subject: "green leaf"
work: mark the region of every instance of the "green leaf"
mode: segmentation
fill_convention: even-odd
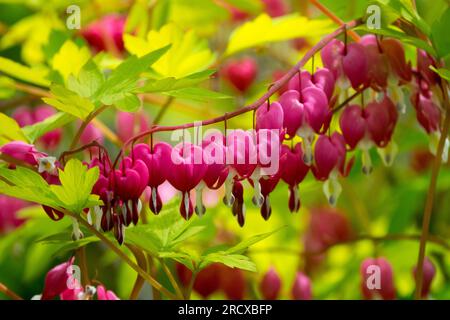
[[[271,18],[266,14],[262,14],[253,20],[243,24],[234,30],[230,37],[228,45],[225,54],[227,56],[246,49],[262,46],[270,43],[288,40],[300,37],[317,37],[327,33],[331,30],[331,23],[327,20],[310,20],[305,17],[294,14],[276,18]]]
[[[0,56],[0,71],[14,78],[37,85],[47,87],[51,84],[46,78],[48,74],[48,70],[39,70],[35,68],[31,68],[16,62]]]
[[[443,11],[444,13],[448,6],[448,2],[445,1],[447,0],[435,0],[431,1],[427,0],[415,0],[418,13],[427,23],[428,25],[432,25],[433,23],[436,19],[436,17],[440,16]]]
[[[59,178],[62,185],[51,185],[50,187],[53,192],[63,204],[63,207],[76,214],[80,214],[84,208],[92,207],[101,204],[99,197],[95,195],[91,195],[92,189],[99,176],[98,166],[90,169],[80,161],[76,159],[72,159],[65,165],[64,170],[59,170]]]
[[[141,104],[141,102],[139,98],[134,94],[128,93],[124,93],[122,98],[114,101],[114,105],[120,110],[127,112],[136,112],[139,108]]]
[[[431,35],[431,39],[439,57],[443,58],[450,55],[450,39],[447,33],[450,29],[450,8],[446,8],[448,9],[444,12],[443,12],[439,19],[434,22],[432,26]]]
[[[210,78],[210,76],[216,71],[212,70],[207,70],[199,72],[180,78],[171,77],[160,79],[154,79],[148,80],[146,84],[142,87],[136,90],[136,92],[145,93],[151,93],[168,92],[174,90],[186,88],[195,86],[200,83]]]
[[[0,76],[0,99],[8,99],[14,96],[16,92],[15,86],[15,81],[9,77],[5,76]]]
[[[270,232],[257,235],[256,235],[244,240],[236,245],[224,251],[225,253],[230,254],[242,253],[248,249],[251,246],[267,238],[280,230],[285,227],[282,227],[277,229]]]
[[[43,98],[43,101],[61,111],[65,112],[83,120],[95,109],[95,105],[89,100],[80,96],[76,93],[66,88],[61,85],[56,84],[51,86],[51,92],[53,96],[52,98]]]
[[[419,16],[417,12],[414,8],[410,0],[378,0],[378,3],[382,6],[387,6],[391,10],[407,21],[411,23],[421,30],[425,35],[430,35],[430,26]]]
[[[47,182],[36,172],[24,167],[18,167],[15,169],[8,169],[4,167],[0,167],[0,176],[9,182],[10,184],[0,180],[0,194],[7,195],[16,198],[49,206],[53,208],[58,208],[61,204],[60,202],[51,191]]]
[[[435,72],[442,78],[448,81],[450,81],[450,70],[442,68],[437,69],[433,66],[430,66],[430,70],[431,69]]]
[[[186,99],[200,101],[204,101],[226,99],[231,99],[232,97],[228,95],[221,93],[202,88],[196,87],[191,88],[186,88],[165,92],[161,92],[167,95],[182,99]]]
[[[233,268],[237,268],[248,271],[255,272],[257,271],[256,266],[249,258],[243,255],[233,254],[227,254],[215,253],[207,256],[203,259],[199,266],[200,270],[212,263],[220,263],[224,264],[229,267]]]
[[[175,24],[171,23],[163,26],[159,31],[152,30],[147,34],[147,38],[143,39],[127,34],[124,35],[125,48],[131,53],[141,56],[153,50],[170,45],[170,49],[157,62],[152,65],[152,69],[161,77],[170,77],[181,78],[193,73],[205,70],[214,62],[216,57],[209,48],[207,40],[199,38],[193,30],[189,30],[185,32]]]
[[[127,59],[123,62],[115,69],[113,71],[110,76],[103,84],[98,91],[97,95],[101,102],[107,105],[115,104],[116,102],[125,98],[125,96],[137,87],[137,83],[141,74],[149,69],[151,65],[152,65],[165,54],[170,47],[170,45],[168,45],[153,51],[140,57],[132,56]]]
[[[59,112],[40,122],[27,126],[23,127],[22,130],[25,135],[30,143],[34,143],[38,138],[51,131],[57,128],[60,128],[73,121],[75,117],[67,113]]]
[[[93,60],[89,60],[81,69],[76,78],[72,73],[68,78],[67,85],[68,89],[75,92],[82,97],[86,98],[94,96],[105,81],[104,75]]]
[[[0,113],[0,145],[2,145],[11,141],[18,140],[28,142],[28,140],[23,133],[21,129],[17,123],[14,119],[2,113]]]

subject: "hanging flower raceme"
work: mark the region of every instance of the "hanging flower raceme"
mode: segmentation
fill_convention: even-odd
[[[393,272],[391,264],[383,257],[373,259],[369,258],[362,262],[360,270],[362,279],[361,286],[362,295],[366,299],[377,299],[392,300],[396,298],[396,295],[393,277]]]
[[[357,105],[353,105],[347,106],[341,115],[340,120],[340,126],[345,141],[349,146],[351,150],[357,147],[364,151],[362,152],[363,172],[368,175],[372,170],[372,165],[369,151],[374,145],[378,147],[383,161],[387,165],[391,165],[395,157],[397,150],[395,143],[391,141],[394,130],[397,122],[398,116],[397,110],[391,100],[387,96],[380,102],[370,102],[364,109]]]
[[[171,161],[168,162],[168,180],[172,185],[174,187],[182,193],[182,201],[180,207],[180,214],[187,220],[192,216],[194,211],[192,202],[190,198],[190,191],[192,190],[201,182],[205,175],[207,170],[207,166],[203,159],[203,149],[199,146],[187,142],[185,143],[180,143],[172,149],[171,156]]]
[[[283,125],[286,130],[287,135],[292,139],[296,134],[302,138],[304,153],[304,162],[309,165],[312,163],[312,144],[314,140],[315,134],[320,133],[328,127],[331,116],[327,97],[323,90],[313,87],[309,87],[296,90],[288,90],[280,96],[279,101],[283,109],[284,118]]]
[[[315,159],[315,163],[311,168],[314,175],[318,180],[324,181],[323,190],[330,205],[335,205],[342,190],[342,188],[338,180],[338,175],[347,176],[353,164],[353,157],[346,165],[346,154],[345,141],[341,134],[335,132],[330,136],[324,135],[320,135],[315,145],[314,155]]]
[[[151,189],[151,194],[149,204],[150,210],[157,215],[162,209],[162,201],[157,188],[166,181],[168,176],[168,169],[167,163],[170,159],[172,148],[168,143],[160,142],[151,147],[145,144],[139,144],[134,147],[132,153],[135,158],[143,161],[147,165],[149,176],[148,185]]]
[[[310,167],[305,164],[303,160],[303,152],[302,148],[301,143],[297,143],[293,149],[284,144],[281,148],[281,161],[280,165],[281,175],[282,180],[288,184],[289,188],[289,210],[292,212],[298,212],[300,205],[299,186],[300,182],[304,179]]]

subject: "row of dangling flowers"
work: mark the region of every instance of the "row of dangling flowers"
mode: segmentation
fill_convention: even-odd
[[[321,56],[324,66],[311,74],[307,71],[300,71],[289,82],[277,101],[267,102],[256,109],[254,131],[238,130],[205,138],[200,144],[182,143],[174,147],[164,142],[134,145],[128,157],[123,157],[117,168],[112,164],[107,153],[102,151],[87,165],[100,167],[100,177],[92,191],[103,199],[104,206],[94,209],[95,225],[105,231],[113,230],[118,243],[124,242],[124,229],[132,223],[137,224],[142,206],[140,199],[147,186],[151,188],[149,207],[156,215],[162,210],[162,202],[157,189],[165,180],[182,193],[180,212],[184,218],[189,219],[194,211],[200,216],[206,212],[202,200],[202,191],[205,187],[215,189],[225,186],[224,203],[232,208],[232,212],[241,226],[245,224],[245,210],[242,180],[248,180],[254,189],[253,203],[260,208],[262,217],[267,221],[271,214],[269,195],[282,179],[289,187],[289,208],[292,213],[300,209],[299,185],[310,169],[317,180],[324,181],[323,188],[329,203],[335,205],[341,191],[338,178],[349,173],[354,160],[346,161],[347,152],[358,148],[362,150],[363,173],[369,174],[372,169],[369,151],[373,146],[377,148],[385,164],[390,165],[395,157],[396,145],[391,140],[400,112],[406,112],[402,86],[411,90],[411,102],[415,109],[418,122],[430,136],[430,150],[435,152],[440,135],[441,110],[439,106],[442,96],[439,76],[428,68],[436,64],[432,58],[422,50],[418,50],[416,70],[406,61],[403,45],[397,40],[366,35],[359,42],[347,43],[334,39],[322,49]],[[56,167],[61,166],[58,162],[30,145],[13,142],[2,147],[1,152],[36,165],[50,183],[59,183]],[[270,155],[279,160],[278,171],[265,175],[265,168],[272,164],[262,163],[260,155],[271,144],[277,144],[278,155]],[[348,93],[350,88],[362,94],[362,101],[369,101],[366,105],[348,104]],[[340,107],[345,107],[339,118],[341,133],[337,131],[330,133],[330,124],[333,115]],[[45,207],[47,214],[54,220],[62,218],[63,214],[54,209]],[[297,136],[301,138],[301,143],[287,145],[282,142]],[[190,192],[193,188],[197,190],[195,207],[190,198]],[[269,138],[262,139],[257,133],[269,130]],[[206,153],[207,148],[220,151],[221,156]],[[202,163],[194,162],[194,155],[201,153]],[[228,165],[224,158],[231,153],[233,162]],[[256,163],[249,163],[249,159],[254,154],[258,154]],[[273,132],[279,132],[274,140]]]

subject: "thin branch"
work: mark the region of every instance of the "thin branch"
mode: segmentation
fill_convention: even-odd
[[[135,263],[118,247],[103,234],[96,229],[92,226],[85,220],[79,216],[72,213],[62,208],[58,209],[68,216],[75,218],[81,224],[94,234],[103,242],[120,258],[132,268],[150,284],[154,288],[162,293],[171,299],[177,299],[177,296],[172,293],[163,286],[155,279]]]
[[[310,0],[308,1],[312,4],[334,22],[339,25],[343,25],[345,24],[343,20],[342,20],[338,17],[331,11],[323,5],[317,0]],[[348,30],[347,32],[354,41],[359,42],[360,38],[358,34],[352,30]]]
[[[89,275],[87,262],[86,253],[86,249],[85,247],[81,247],[76,250],[76,255],[77,255],[80,262],[80,268],[82,280],[82,284],[83,286],[90,285],[91,283]]]
[[[174,100],[174,97],[168,97],[167,101],[164,103],[156,116],[153,122],[153,125],[157,125],[161,120],[164,115],[167,111],[171,104]]]
[[[25,300],[13,291],[7,287],[7,286],[0,282],[0,292],[4,294],[10,298],[14,300]]]
[[[126,245],[130,250],[133,254],[139,266],[140,267],[148,272],[148,265],[147,260],[144,254],[137,248],[131,245]],[[139,296],[139,294],[145,282],[144,278],[138,274],[136,279],[129,299],[132,300],[136,300]]]
[[[344,107],[355,98],[359,95],[366,89],[369,87],[362,87],[364,88],[360,89],[353,94],[345,100],[339,105],[331,110],[333,114],[337,112]]]
[[[173,274],[169,268],[167,266],[162,258],[158,259],[164,272],[165,272],[170,282],[174,288],[180,300],[183,300],[184,296],[180,287]]]
[[[437,181],[441,165],[444,146],[449,132],[450,122],[450,105],[446,82],[445,84],[443,80],[442,92],[443,92],[445,111],[446,109],[444,124],[439,141],[437,151],[434,159],[430,182],[428,190],[423,218],[422,233],[419,250],[416,277],[416,284],[415,299],[421,299],[423,282],[423,267],[426,249],[426,242],[428,238],[430,224],[433,207],[434,199],[436,191]]]
[[[77,145],[80,138],[84,131],[91,121],[108,108],[108,106],[104,105],[99,108],[93,112],[90,113],[86,119],[81,125],[79,129],[77,131],[71,143],[70,148],[70,149],[74,149]]]

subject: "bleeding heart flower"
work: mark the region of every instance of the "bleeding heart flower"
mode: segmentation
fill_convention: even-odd
[[[243,93],[247,91],[254,81],[256,77],[258,70],[258,66],[253,58],[248,57],[240,60],[235,60],[231,61],[224,67],[223,72],[226,79],[239,91]]]
[[[340,40],[335,39],[322,48],[321,55],[324,66],[331,71],[342,89],[347,89],[348,85],[347,86],[344,76],[349,80],[352,87],[356,89],[366,82],[368,69],[368,63],[365,49],[360,43],[350,43],[346,45]]]
[[[411,101],[416,111],[417,120],[424,129],[429,134],[436,131],[440,131],[441,112],[438,106],[430,99],[420,93],[416,93],[411,96]]]
[[[281,150],[282,160],[280,165],[281,169],[281,178],[288,184],[289,188],[289,208],[291,212],[298,212],[300,205],[300,201],[298,185],[305,177],[310,167],[306,165],[303,160],[303,151],[301,145],[301,143],[297,143],[293,149],[292,149],[285,145],[283,145]]]
[[[80,137],[80,140],[82,144],[88,144],[94,141],[98,142],[99,144],[103,144],[104,142],[104,137],[101,131],[91,123],[89,123],[83,132]]]
[[[97,21],[92,23],[82,30],[81,34],[95,51],[101,51],[122,52],[124,49],[123,35],[126,17],[118,15],[108,15]]]
[[[388,58],[381,50],[380,44],[377,40],[376,36],[370,34],[362,37],[359,43],[363,45],[366,52],[368,63],[367,81],[365,85],[368,86],[377,91],[385,90],[388,85],[388,80],[389,72],[390,68]]]
[[[384,38],[380,43],[381,51],[387,56],[390,66],[390,75],[397,79],[396,83],[393,84],[398,86],[398,82],[403,83],[407,83],[411,81],[412,75],[411,64],[406,62],[405,56],[405,52],[403,46],[401,42],[395,39],[391,38]]]
[[[261,282],[260,285],[260,289],[262,296],[265,300],[275,300],[278,298],[281,288],[281,280],[278,274],[272,266],[263,277]]]
[[[26,107],[18,107],[12,115],[12,117],[16,120],[20,127],[32,125],[36,123],[41,122],[48,118],[52,116],[56,113],[52,107],[45,105],[40,105],[33,109]],[[58,128],[49,132],[48,132],[41,137],[38,141],[42,142],[46,149],[52,149],[56,148],[59,144],[61,140],[62,136],[62,128]]]
[[[417,49],[417,70],[420,74],[420,77],[424,79],[428,84],[429,88],[434,87],[440,83],[440,78],[437,73],[430,69],[431,66],[437,68],[437,65],[433,58],[424,50],[420,49]]]
[[[145,144],[139,144],[134,147],[132,152],[135,158],[143,161],[147,166],[149,174],[148,185],[151,189],[151,195],[149,205],[152,212],[158,214],[162,208],[162,201],[158,191],[158,187],[167,180],[168,172],[167,161],[170,160],[170,156],[172,148],[168,143],[161,142],[154,145],[153,148]]]
[[[188,143],[180,143],[172,149],[171,156],[171,160],[168,164],[169,167],[167,180],[177,189],[182,192],[182,202],[180,206],[180,214],[187,220],[193,215],[193,208],[189,192],[197,186],[204,177],[207,170],[207,166],[203,160],[203,152],[202,148],[196,145]]]
[[[364,109],[357,105],[350,105],[345,108],[340,117],[339,121],[341,130],[346,143],[350,146],[352,151],[365,136],[367,132],[367,124]]]
[[[259,180],[261,187],[261,193],[263,200],[260,210],[261,215],[266,221],[270,218],[272,211],[269,195],[275,188],[281,178],[281,171],[278,171],[276,174],[268,177],[264,177]],[[255,182],[251,179],[248,180],[254,187]]]
[[[309,278],[303,273],[301,272],[297,272],[292,289],[292,293],[293,299],[298,300],[311,300],[312,298],[312,293],[311,282]]]
[[[100,285],[98,286],[97,287],[97,294],[98,300],[120,300],[114,292],[110,290],[106,290],[104,286]]]
[[[424,298],[428,297],[430,292],[431,285],[436,273],[436,271],[435,267],[432,262],[428,257],[425,257],[424,263],[423,266],[423,272],[422,289],[421,296]],[[416,277],[417,267],[413,267],[413,274],[414,280]]]
[[[45,279],[45,283],[41,299],[44,300],[50,300],[58,296],[66,290],[68,285],[69,280],[69,276],[72,276],[72,271],[70,270],[76,257],[71,257],[68,261],[58,265],[51,269],[47,274]]]
[[[347,176],[353,164],[353,158],[346,166],[346,150],[344,137],[335,131],[332,136],[320,135],[315,146],[315,164],[312,168],[312,171],[316,179],[324,181],[323,189],[330,205],[335,205],[342,190],[340,183],[338,181],[338,173],[344,176]]]
[[[300,91],[290,90],[286,92],[280,97],[279,102],[283,108],[284,116],[284,126],[288,135],[292,137],[296,134],[303,138],[304,150],[304,162],[309,165],[312,161],[312,152],[311,145],[314,139],[314,134],[319,133],[324,129],[328,127],[331,116],[327,98],[323,91],[314,87],[308,87]]]
[[[298,73],[289,81],[288,86],[289,90],[300,90],[299,88],[315,87],[322,90],[326,95],[330,102],[335,88],[335,81],[333,73],[329,69],[325,68],[318,68],[312,76],[308,71],[301,71],[300,76],[301,80],[301,84],[299,84],[299,77]]]
[[[365,299],[377,299],[392,300],[396,298],[395,287],[393,277],[393,272],[392,267],[388,261],[382,257],[377,258],[368,258],[362,262],[360,270],[362,279],[361,286],[362,294]]]
[[[1,153],[17,160],[22,161],[36,167],[39,163],[39,159],[47,157],[47,154],[41,152],[36,149],[34,145],[28,144],[22,141],[12,141],[0,147],[0,153]]]
[[[241,269],[236,268],[232,268],[224,265],[220,265],[220,285],[227,299],[232,300],[243,300],[245,296],[246,290],[246,282],[245,278],[244,273]]]
[[[377,146],[381,148],[386,146],[390,141],[396,125],[398,117],[398,113],[396,108],[392,101],[387,96],[380,102],[375,101],[368,104],[365,108],[365,116],[367,120],[367,128],[370,135],[371,139]]]
[[[120,139],[125,142],[134,136],[145,131],[149,130],[149,125],[147,119],[143,113],[133,113],[123,112],[119,111],[117,114],[116,123],[117,132]]]
[[[114,190],[116,195],[120,198],[123,203],[122,208],[122,216],[124,224],[127,226],[132,222],[136,225],[138,223],[140,207],[140,203],[139,199],[147,186],[149,178],[149,174],[147,166],[142,160],[129,158],[130,157],[125,157],[119,167],[120,169],[115,171],[114,184]]]

